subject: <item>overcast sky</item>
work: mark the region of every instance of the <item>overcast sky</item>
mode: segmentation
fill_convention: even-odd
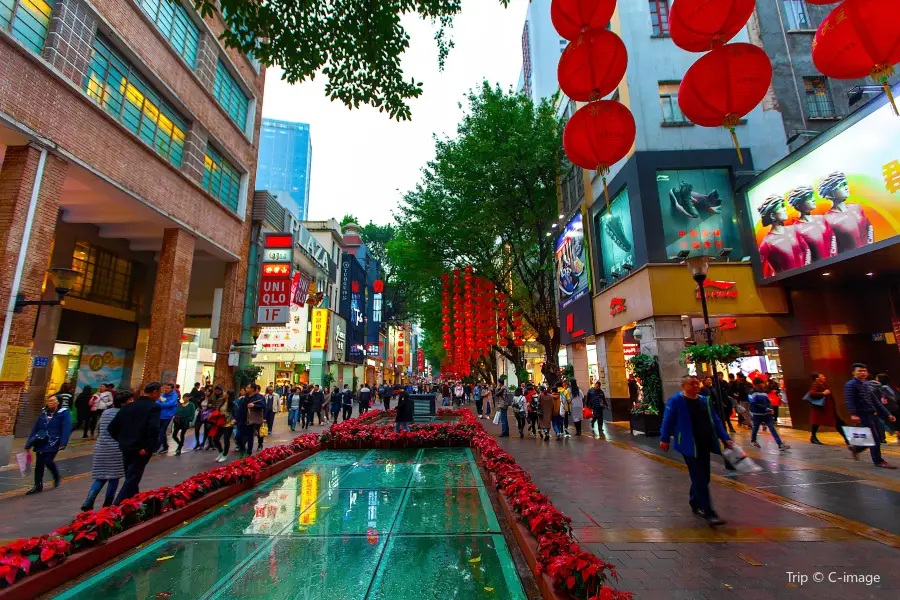
[[[423,83],[424,94],[411,102],[412,121],[398,122],[370,107],[349,110],[340,102],[330,102],[324,92],[325,78],[292,86],[283,81],[279,69],[269,69],[267,73],[263,112],[264,117],[309,123],[313,147],[309,219],[320,220],[352,213],[364,224],[371,220],[382,224],[389,221],[402,193],[412,188],[420,178],[420,169],[434,154],[433,135],[453,134],[462,111],[458,105],[467,91],[484,79],[506,88],[516,86],[521,68],[521,37],[528,0],[513,0],[505,10],[497,0],[464,0],[462,13],[456,18],[451,34],[456,46],[451,51],[443,71],[438,70],[434,30],[429,22],[407,17],[404,24],[412,40],[402,63],[406,74]]]

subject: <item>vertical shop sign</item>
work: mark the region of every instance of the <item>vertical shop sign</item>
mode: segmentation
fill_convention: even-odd
[[[261,325],[286,325],[290,319],[290,307],[292,296],[293,235],[289,233],[278,233],[266,234],[264,238],[263,258],[258,293],[258,304],[257,323]]]

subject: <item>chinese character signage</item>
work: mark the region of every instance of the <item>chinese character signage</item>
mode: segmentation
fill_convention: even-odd
[[[329,310],[322,308],[315,308],[312,312],[311,350],[323,350],[327,349],[328,345],[329,317]]]
[[[657,185],[661,208],[664,238],[668,259],[674,259],[682,251],[715,255],[723,248],[731,248],[739,254],[741,245],[736,219],[735,204],[730,174],[727,169],[700,169],[696,170],[657,170]]]
[[[747,203],[764,278],[769,278],[807,266],[822,266],[866,251],[867,247],[900,234],[900,145],[896,134],[897,118],[886,103],[821,144],[811,143],[812,149],[796,160],[787,159],[770,170],[772,174],[759,177],[747,191]]]
[[[257,323],[261,325],[285,325],[291,320],[289,308],[292,302],[293,283],[291,274],[293,257],[292,253],[293,239],[290,233],[265,234],[263,245],[263,255],[258,294],[258,304]]]
[[[564,307],[589,292],[589,281],[586,258],[586,246],[581,212],[580,209],[566,225],[557,239],[555,247],[556,263],[556,273],[560,307]]]

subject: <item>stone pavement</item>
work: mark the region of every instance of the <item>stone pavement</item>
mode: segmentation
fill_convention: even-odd
[[[56,462],[63,478],[60,488],[54,489],[49,471],[44,474],[44,492],[30,496],[23,495],[33,484],[33,476],[22,477],[14,463],[0,470],[0,545],[17,538],[42,535],[70,522],[78,512],[91,484],[92,450],[93,442],[85,442],[73,437],[73,443],[59,455]],[[215,462],[217,451],[193,451],[194,437],[192,429],[186,436],[185,449],[181,456],[174,456],[175,443],[169,438],[170,455],[154,457],[148,465],[141,483],[140,490],[148,490],[159,486],[176,484],[193,475],[221,465]],[[298,427],[297,432],[291,432],[287,424],[287,413],[280,413],[276,418],[272,435],[266,439],[266,445],[284,443],[304,432]],[[233,442],[229,459],[238,459]],[[309,432],[321,432],[325,427],[311,426]],[[105,491],[105,487],[95,506],[101,507]],[[25,442],[17,440],[20,446]]]
[[[791,599],[796,598],[839,599],[896,598],[900,587],[892,571],[900,562],[900,479],[895,471],[875,469],[866,455],[855,463],[843,447],[815,446],[803,440],[804,432],[787,432],[794,449],[780,454],[768,434],[761,434],[762,449],[751,449],[765,471],[754,475],[726,476],[720,459],[713,462],[712,494],[718,511],[729,523],[716,531],[692,514],[688,504],[689,480],[679,453],[659,451],[658,438],[632,437],[625,426],[606,423],[607,441],[584,435],[559,442],[513,437],[499,441],[532,475],[537,486],[572,519],[575,537],[587,548],[618,567],[618,589],[632,591],[637,599]],[[737,433],[738,442],[749,448],[749,433]],[[871,584],[840,581],[867,576]],[[483,421],[490,432],[497,434],[499,427]],[[817,572],[826,580],[814,582]]]

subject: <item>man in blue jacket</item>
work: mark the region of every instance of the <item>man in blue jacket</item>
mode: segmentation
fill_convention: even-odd
[[[860,427],[867,427],[871,430],[875,444],[869,448],[873,462],[877,468],[897,469],[882,458],[880,448],[880,442],[884,436],[879,418],[879,414],[891,422],[895,422],[896,418],[890,413],[875,394],[874,387],[866,380],[868,376],[868,370],[866,365],[862,363],[853,363],[852,368],[853,377],[845,384],[844,393],[845,401],[850,412],[853,425]],[[866,447],[859,447],[850,445],[854,459],[858,460],[856,455],[864,451]]]
[[[699,380],[695,377],[689,375],[682,378],[682,391],[674,395],[667,401],[660,434],[660,447],[664,452],[669,450],[671,437],[675,437],[674,445],[676,450],[682,453],[691,478],[690,505],[694,513],[706,519],[710,526],[716,527],[726,524],[713,509],[709,490],[710,474],[710,453],[721,454],[720,441],[730,448],[733,443],[715,412],[711,410],[707,399],[699,395],[701,387]]]
[[[160,426],[157,450],[159,454],[167,454],[168,450],[168,438],[166,434],[168,426],[174,417],[179,403],[179,396],[172,383],[166,383],[162,394],[156,401],[160,408]]]

